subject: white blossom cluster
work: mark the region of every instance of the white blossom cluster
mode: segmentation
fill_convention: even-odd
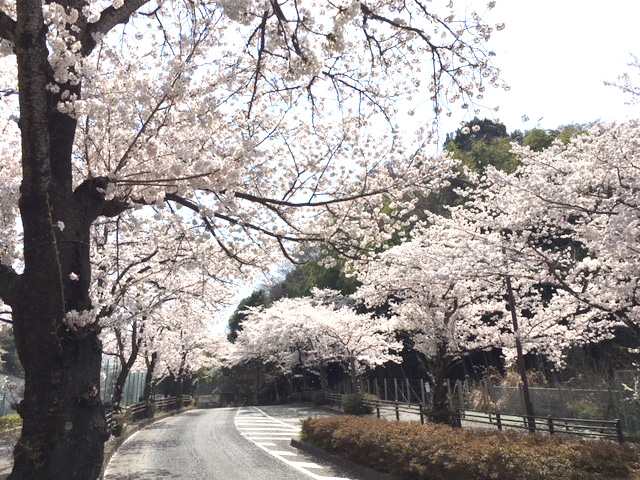
[[[395,352],[402,350],[402,345],[395,340],[395,335],[388,320],[358,313],[351,307],[331,302],[327,303],[327,299],[338,300],[342,304],[339,293],[334,291],[322,291],[315,289],[312,297],[282,298],[267,308],[251,307],[232,350],[231,362],[236,363],[256,359],[277,367],[286,372],[298,365],[313,369],[332,362],[342,363],[355,379],[366,370],[390,361],[398,362],[399,358]]]
[[[490,167],[482,179],[468,173],[476,188],[460,192],[468,198],[464,205],[451,208],[451,218],[431,217],[428,226],[413,230],[411,240],[379,254],[374,261],[356,263],[358,279],[364,283],[356,296],[372,307],[390,302],[400,328],[413,333],[417,349],[431,359],[444,355],[451,360],[480,349],[501,347],[507,362],[515,362],[515,338],[519,336],[525,352],[538,352],[557,365],[562,366],[566,349],[572,345],[597,342],[611,337],[614,329],[623,325],[635,332],[640,330],[638,283],[640,276],[640,235],[640,176],[636,160],[640,151],[640,122],[632,121],[621,124],[601,125],[591,132],[577,137],[566,145],[559,142],[541,153],[513,145],[523,165],[511,175]],[[512,285],[518,329],[512,323],[508,294],[507,279]]]
[[[18,196],[31,179],[33,157],[22,155],[31,141],[17,123],[39,126],[31,132],[43,147],[42,180],[36,187],[57,195],[46,214],[56,252],[87,243],[85,227],[93,222],[90,240],[91,266],[77,265],[60,273],[61,298],[73,288],[76,298],[90,296],[89,310],[66,312],[63,325],[76,335],[104,328],[102,338],[112,354],[127,356],[136,340],[149,345],[179,328],[154,329],[156,324],[185,317],[175,305],[193,302],[194,315],[201,319],[227,301],[229,290],[253,268],[266,270],[283,254],[291,258],[311,242],[327,242],[340,252],[351,256],[363,248],[375,249],[389,239],[395,228],[412,223],[406,216],[416,204],[410,193],[441,187],[456,162],[447,157],[432,159],[422,153],[432,136],[436,119],[456,105],[469,112],[486,88],[505,88],[484,44],[501,25],[488,25],[476,11],[464,18],[452,14],[452,6],[426,7],[419,1],[376,0],[371,2],[311,0],[305,2],[204,0],[186,1],[82,0],[70,3],[32,2],[20,11],[13,0],[0,1],[0,121],[2,164],[0,171],[1,273],[12,280],[23,259]],[[15,40],[27,26],[47,35],[41,58],[23,62],[22,44]],[[411,131],[401,128],[397,115],[402,101],[428,106]],[[18,86],[16,65],[33,67]],[[72,152],[59,151],[65,140],[73,141]],[[32,120],[39,115],[65,127]],[[382,202],[392,202],[390,210],[378,208]],[[55,150],[55,163],[47,155]],[[96,210],[97,220],[86,212]]]
[[[106,34],[95,33],[96,48],[87,56],[79,33],[85,25],[98,25],[104,1],[82,2],[76,9],[55,3],[43,6],[53,79],[48,88],[60,96],[59,110],[79,119],[74,158],[76,185],[91,177],[106,176],[112,180],[104,195],[135,205],[154,203],[161,206],[169,194],[189,199],[215,226],[219,240],[231,253],[250,263],[261,257],[265,266],[273,259],[267,249],[294,248],[288,237],[331,238],[316,217],[345,215],[377,202],[385,192],[401,200],[405,188],[430,189],[448,172],[446,162],[429,159],[414,151],[430,138],[428,129],[416,128],[416,135],[403,132],[395,119],[398,100],[414,95],[432,103],[438,115],[453,102],[468,103],[489,85],[500,85],[499,71],[491,66],[482,45],[496,28],[485,24],[476,12],[468,19],[422,10],[421,2],[306,2],[304,6],[275,2],[222,0],[217,2],[152,2],[131,16],[126,24]],[[329,207],[327,203],[365,196],[361,204]],[[298,213],[302,205],[316,207],[303,216]],[[265,230],[278,242],[265,243]],[[429,112],[423,120],[428,124],[436,117]],[[82,85],[81,99],[72,87]],[[121,8],[127,2],[115,2],[114,8]],[[361,228],[374,224],[360,220]],[[379,241],[389,234],[381,231]]]

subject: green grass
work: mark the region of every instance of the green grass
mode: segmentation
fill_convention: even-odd
[[[8,430],[22,426],[22,421],[21,417],[17,414],[13,414],[1,417],[0,418],[0,431]]]

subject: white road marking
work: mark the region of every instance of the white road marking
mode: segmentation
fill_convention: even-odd
[[[264,440],[280,441],[289,439],[292,435],[296,435],[300,433],[300,427],[292,425],[270,416],[258,408],[253,407],[259,414],[250,411],[238,410],[235,419],[235,425],[239,432],[247,439],[269,454],[295,469],[316,480],[351,480],[344,477],[328,477],[317,474],[307,469],[322,469],[323,467],[314,463],[308,462],[294,461],[284,457],[296,457],[296,453],[289,451],[271,450],[267,447],[277,446],[275,443],[264,442]]]
[[[294,464],[304,468],[323,468],[323,467],[314,463],[306,462],[293,462]]]
[[[290,433],[295,433],[300,431],[300,429],[296,429],[286,428],[278,425],[278,426],[269,427],[265,427],[261,426],[260,427],[248,426],[245,428],[243,428],[243,431],[278,431],[282,432],[286,431]]]

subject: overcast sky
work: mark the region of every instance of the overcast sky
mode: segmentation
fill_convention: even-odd
[[[506,22],[506,29],[495,33],[488,46],[496,53],[495,65],[501,68],[504,78],[511,87],[511,91],[492,95],[491,102],[501,106],[497,115],[509,130],[533,128],[541,117],[540,127],[551,128],[570,123],[584,123],[596,120],[622,120],[639,116],[640,106],[625,106],[627,97],[618,90],[603,84],[604,80],[615,81],[624,71],[633,72],[627,65],[631,60],[631,52],[640,56],[640,35],[637,30],[640,17],[640,0],[537,0],[533,1],[511,0],[498,0],[496,7],[485,18],[493,23]],[[483,13],[487,1],[476,0],[470,8]],[[531,120],[523,125],[521,118],[525,113]]]

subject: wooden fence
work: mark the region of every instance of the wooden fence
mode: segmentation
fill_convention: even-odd
[[[105,415],[109,431],[111,431],[115,425],[115,419],[116,415],[123,414],[130,418],[134,422],[143,418],[147,418],[153,415],[153,412],[173,410],[188,406],[194,401],[191,396],[184,395],[180,397],[153,398],[151,402],[142,402],[129,405],[119,411],[112,409],[108,410]]]
[[[616,440],[621,443],[625,440],[620,420],[591,420],[546,416],[548,417],[533,417],[537,432],[551,434],[566,434],[594,438]],[[499,430],[506,428],[511,429],[529,429],[527,415],[503,415],[499,412],[487,412],[472,410],[455,410],[454,415],[459,426],[464,426],[464,423],[491,425]],[[400,421],[400,414],[404,413],[417,416],[421,423],[425,424],[425,404],[384,400],[378,399],[365,399],[362,404],[378,417],[382,417],[382,412],[389,412],[393,414],[396,420]],[[341,408],[345,395],[334,393],[325,393],[326,400]]]

